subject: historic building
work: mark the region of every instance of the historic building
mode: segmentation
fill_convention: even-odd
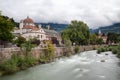
[[[47,39],[52,41],[53,44],[56,44],[56,46],[63,44],[61,43],[62,41],[60,34],[54,30],[50,30],[50,26],[49,25],[45,27],[47,27],[47,29],[44,29],[44,30],[46,34]]]
[[[37,26],[35,25],[33,20],[31,18],[27,17],[26,19],[20,21],[19,25],[19,29],[14,31],[13,33],[19,35],[20,35],[25,38],[27,39],[32,38],[36,38],[40,40],[40,41],[45,40],[47,40],[46,34],[44,30],[42,29],[41,25]]]
[[[49,25],[45,27],[47,27],[47,29],[43,29],[42,26],[42,25],[35,26],[37,25],[35,25],[33,20],[31,18],[27,17],[26,19],[20,21],[19,25],[19,29],[15,29],[13,33],[14,34],[19,36],[19,35],[27,39],[28,40],[30,38],[36,38],[41,41],[50,40],[52,41],[52,43],[57,45],[61,44],[61,37],[58,32],[57,32],[54,30],[50,30],[50,26]]]
[[[104,43],[106,43],[107,39],[107,35],[102,33],[100,29],[98,33],[98,38],[102,38]]]

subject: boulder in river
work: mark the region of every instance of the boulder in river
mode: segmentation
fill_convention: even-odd
[[[101,60],[101,62],[105,62],[105,60]]]

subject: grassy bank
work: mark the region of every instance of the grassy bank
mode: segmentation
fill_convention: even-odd
[[[5,75],[14,73],[18,71],[23,70],[35,65],[39,64],[43,64],[48,63],[54,61],[55,57],[56,58],[54,54],[54,47],[50,44],[48,44],[47,48],[42,51],[44,52],[40,53],[37,53],[41,55],[37,58],[38,59],[34,58],[33,54],[32,56],[30,52],[23,51],[26,52],[22,55],[13,54],[11,58],[8,60],[7,60],[0,64],[0,75]],[[64,50],[63,48],[64,52],[65,53],[61,54],[61,56],[65,56],[70,57],[68,56],[74,55],[83,51],[84,51],[88,50],[85,48],[89,48],[88,46],[84,47],[83,46],[83,50],[79,47],[81,46],[76,46],[72,48],[70,47],[66,47]],[[91,46],[89,50],[91,50],[95,49],[95,46],[92,47]]]
[[[97,49],[97,53],[100,54],[102,52],[110,51],[114,54],[116,54],[119,59],[120,57],[120,44],[116,46],[107,46],[101,47]]]
[[[38,64],[42,64],[47,63],[53,61],[54,57],[54,55],[52,53],[48,52],[50,50],[45,50],[46,53],[41,53],[45,55],[38,56],[40,57],[37,59],[30,55],[29,56],[27,55],[28,56],[24,55],[19,55],[13,54],[11,58],[5,61],[0,64],[0,76],[5,75],[11,74],[21,70],[23,70]]]
[[[26,52],[26,51],[21,55],[16,54],[14,53],[11,57],[10,59],[6,60],[1,63],[0,64],[0,76],[11,74],[19,71],[22,70],[26,69],[35,65],[48,63],[54,61],[55,57],[56,58],[54,54],[54,49],[52,45],[50,44],[47,45],[49,46],[45,49],[44,49],[42,53],[38,53],[40,54],[39,58],[36,59],[30,52]],[[71,47],[65,48],[65,51],[63,55],[61,56],[67,56],[67,57],[72,55],[75,54],[79,53],[80,52],[80,48],[79,46],[75,46],[73,50],[73,51],[72,51]],[[72,53],[74,51],[76,53]]]

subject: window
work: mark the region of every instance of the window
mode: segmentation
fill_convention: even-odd
[[[42,40],[42,36],[41,34],[41,38]]]

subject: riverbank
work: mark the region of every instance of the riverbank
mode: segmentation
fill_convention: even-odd
[[[35,65],[48,63],[54,61],[54,59],[59,57],[66,56],[70,56],[76,54],[77,54],[75,50],[76,47],[56,47],[54,50],[54,54],[52,56],[47,54],[47,53],[46,49],[36,48],[33,49],[30,54],[29,57],[24,55],[22,51],[19,50],[21,49],[19,49],[15,51],[13,50],[15,49],[9,49],[7,52],[7,49],[5,49],[7,53],[1,53],[2,55],[0,58],[1,61],[2,59],[0,66],[1,64],[0,68],[1,69],[0,72],[1,77],[3,75],[5,75],[17,72],[18,71],[23,70]],[[88,46],[81,46],[78,48],[81,50],[77,53],[90,50],[94,50],[98,48],[99,47],[101,46],[96,45],[90,45]],[[106,46],[104,45],[103,45],[102,46]],[[3,52],[5,52],[4,50]]]
[[[97,51],[98,55],[99,54],[102,52],[111,51],[114,55],[115,53],[117,57],[120,58],[120,44],[118,45],[114,45],[106,46],[102,47],[104,46],[98,48]]]
[[[104,52],[100,54],[97,54],[96,50],[92,50],[92,51],[81,52],[80,54],[73,55],[69,57],[65,57],[58,59],[57,59],[53,62],[45,64],[35,66],[22,71],[20,71],[16,73],[11,75],[2,76],[1,75],[0,80],[120,80],[119,73],[120,75],[120,60],[114,55],[109,51],[108,52]],[[105,60],[105,62],[101,62],[101,60]],[[105,54],[109,54],[110,55],[105,55]]]

